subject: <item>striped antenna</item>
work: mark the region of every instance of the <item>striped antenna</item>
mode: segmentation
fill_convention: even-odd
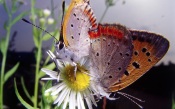
[[[22,19],[23,21],[34,26],[39,29],[43,31],[51,36],[57,41],[59,41],[54,37],[56,36],[54,36],[47,31],[40,27],[34,24],[27,20],[23,18]]]

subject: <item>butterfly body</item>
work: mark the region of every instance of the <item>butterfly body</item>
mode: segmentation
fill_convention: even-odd
[[[162,36],[157,34],[144,31],[131,30],[122,25],[118,24],[97,24],[92,10],[89,4],[89,0],[72,0],[68,10],[64,18],[63,25],[63,36],[65,47],[64,51],[59,51],[60,49],[56,51],[61,53],[62,59],[69,57],[69,61],[77,63],[81,61],[85,57],[89,57],[90,63],[89,72],[95,77],[94,81],[96,85],[100,85],[107,92],[114,92],[125,88],[134,82],[142,76],[164,56],[168,50],[169,46],[169,41]]]
[[[70,62],[70,63],[74,62],[78,62],[80,59],[74,54],[75,53],[71,51],[66,47],[65,47],[64,43],[58,42],[55,46],[56,50],[56,54],[57,58],[58,59],[62,61]]]

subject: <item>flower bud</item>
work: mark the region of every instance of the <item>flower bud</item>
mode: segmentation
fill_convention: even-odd
[[[54,23],[54,19],[52,18],[48,18],[48,24],[50,24],[50,25]]]
[[[35,15],[33,16],[31,15],[29,16],[30,20],[36,20],[37,18],[37,16]]]
[[[43,12],[44,16],[47,17],[51,14],[50,10],[48,9],[44,9]]]
[[[40,18],[39,21],[41,26],[45,26],[44,25],[46,21],[45,20],[45,18]]]

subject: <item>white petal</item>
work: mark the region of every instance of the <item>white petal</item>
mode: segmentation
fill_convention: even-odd
[[[59,84],[58,84],[54,86],[53,86],[45,91],[46,92],[54,91],[59,87],[61,87],[59,86],[63,84],[61,83]]]
[[[92,105],[90,97],[91,95],[90,94],[86,95],[86,93],[83,93],[85,99],[89,109],[92,109]]]
[[[57,79],[58,74],[59,73],[48,69],[42,68],[41,70],[51,77],[55,79]]]
[[[57,82],[61,81],[60,80],[60,72],[57,77]]]
[[[71,89],[68,89],[68,92],[64,100],[63,109],[66,109],[68,101],[69,101],[70,93]]]
[[[62,91],[54,102],[54,104],[58,102],[57,106],[59,107],[65,98],[69,90],[67,89],[69,88],[66,88],[62,90]]]
[[[76,96],[76,92],[72,91],[71,90],[70,96],[69,105],[69,109],[75,109],[76,103],[75,105],[76,101],[75,103],[76,98],[75,100]]]
[[[84,101],[80,92],[79,92],[77,96],[79,96],[76,98],[78,98],[81,108],[79,109],[85,109],[84,102]]]
[[[77,101],[77,105],[78,109],[81,109],[81,105],[79,99],[79,95],[80,93],[78,91],[77,95],[77,99],[76,97]]]
[[[63,83],[63,84],[59,86],[56,90],[51,93],[51,95],[56,95],[67,86]]]
[[[41,78],[41,80],[56,80],[53,78]]]
[[[89,91],[91,90],[85,90],[86,95],[88,95],[90,99],[95,106],[97,106],[96,102],[93,95],[92,96],[92,92]]]

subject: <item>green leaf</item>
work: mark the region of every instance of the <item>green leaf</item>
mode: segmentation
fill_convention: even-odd
[[[11,26],[15,24],[16,22],[20,20],[26,15],[30,12],[28,11],[26,11],[24,12],[19,15],[10,23],[11,25]]]
[[[35,99],[33,95],[31,98],[32,103],[34,103]]]
[[[6,49],[5,44],[6,38],[5,37],[1,39],[0,42],[0,49],[3,55],[4,55],[5,52],[7,48]]]
[[[52,70],[55,68],[55,63],[52,63],[46,66],[44,66],[44,68]]]
[[[22,104],[28,109],[34,109],[32,106],[25,101],[23,99],[19,93],[17,87],[16,83],[16,79],[14,79],[15,93],[17,96],[17,97]]]
[[[44,68],[52,70],[55,68],[55,63],[52,63],[46,66],[44,66]],[[45,74],[45,73],[40,70],[39,75],[38,77],[41,78],[46,75]]]
[[[21,78],[21,82],[23,90],[28,98],[31,99],[31,97],[27,90],[27,88],[25,86],[24,80],[22,76]]]
[[[52,34],[54,37],[58,39],[57,37],[54,36],[58,36],[59,33],[58,31],[55,31],[55,32],[50,32],[50,33],[47,33],[43,36],[43,38],[42,37],[43,41],[46,41],[52,38],[54,38],[51,36]],[[50,34],[51,34],[51,35]]]
[[[42,88],[42,93],[44,94],[46,90],[52,87],[52,81],[50,80],[46,82],[46,83]]]
[[[4,79],[4,84],[9,78],[10,77],[15,73],[15,72],[19,66],[19,61],[17,64],[6,73]]]

